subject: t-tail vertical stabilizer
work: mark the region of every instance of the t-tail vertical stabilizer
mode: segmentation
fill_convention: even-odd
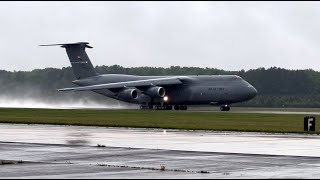
[[[93,48],[87,44],[90,44],[87,42],[78,42],[76,43],[57,44],[39,45],[42,46],[61,46],[62,48],[66,48],[66,51],[70,61],[76,79],[81,79],[97,75],[91,62],[85,50],[85,48]]]

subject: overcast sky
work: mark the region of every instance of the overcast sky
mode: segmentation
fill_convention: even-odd
[[[1,59],[0,69],[11,70],[28,70],[50,67],[60,68],[70,66],[65,50],[58,47],[40,47],[39,44],[63,43],[85,41],[95,48],[86,50],[93,64],[94,65],[112,65],[116,64],[126,67],[148,66],[157,67],[184,66],[209,67],[230,70],[247,70],[262,67],[268,68],[274,66],[289,69],[312,69],[320,71],[320,2],[187,2],[63,2],[6,2],[0,1],[0,39]]]

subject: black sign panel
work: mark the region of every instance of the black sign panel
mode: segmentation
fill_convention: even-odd
[[[304,117],[304,131],[315,131],[315,117],[311,116],[310,117],[308,116],[306,117]]]

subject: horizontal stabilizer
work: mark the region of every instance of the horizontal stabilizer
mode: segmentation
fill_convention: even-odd
[[[57,44],[53,44],[39,45],[40,46],[60,46],[64,48],[76,45],[82,45],[88,48],[94,48],[86,44],[90,44],[87,42],[78,42],[76,43],[71,43]]]

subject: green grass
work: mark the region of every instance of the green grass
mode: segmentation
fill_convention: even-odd
[[[303,121],[304,115],[286,114],[273,114],[225,112],[203,112],[181,111],[151,111],[129,110],[108,110],[72,109],[68,110],[46,109],[22,109],[0,108],[0,123],[13,123],[36,124],[72,125],[96,126],[115,127],[131,127],[154,128],[176,129],[197,130],[243,131],[270,132],[293,133],[303,133]],[[318,125],[317,128],[315,133],[319,133]]]

